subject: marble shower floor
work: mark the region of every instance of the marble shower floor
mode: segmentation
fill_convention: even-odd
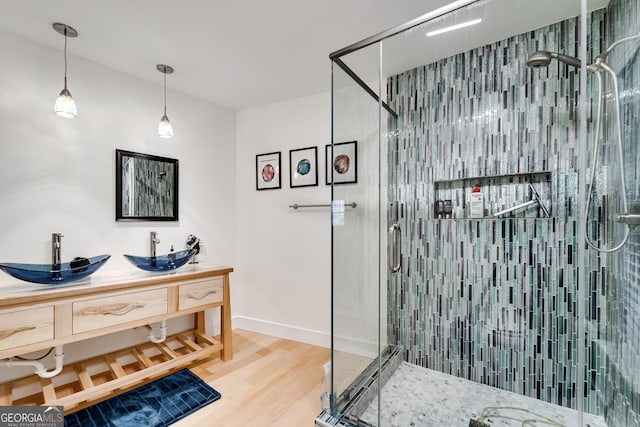
[[[578,427],[578,416],[575,410],[559,406],[517,394],[403,362],[382,389],[381,397],[383,408],[380,427],[468,427],[470,418],[478,418],[486,407],[510,407],[523,408],[551,419],[567,427]],[[373,425],[377,425],[378,408],[376,399],[360,418]],[[596,427],[607,427],[603,418],[585,414],[583,426]],[[496,418],[483,421],[492,426],[521,426],[521,422]],[[519,411],[501,409],[500,414],[524,420],[538,417]],[[541,427],[549,424],[537,423]]]

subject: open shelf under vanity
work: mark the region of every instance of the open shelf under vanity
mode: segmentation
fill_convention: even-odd
[[[171,373],[198,359],[209,357],[223,348],[221,342],[196,330],[192,330],[168,337],[164,343],[146,343],[65,366],[59,375],[51,379],[44,378],[34,375],[0,385],[0,405],[39,405],[64,406],[65,414],[72,413]]]

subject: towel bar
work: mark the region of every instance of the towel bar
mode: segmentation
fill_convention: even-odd
[[[301,208],[305,208],[326,207],[330,207],[333,205],[329,204],[292,204],[294,205],[289,205],[289,208],[296,209]],[[356,208],[357,204],[354,202],[350,203],[345,203],[345,206],[348,206],[352,208]]]

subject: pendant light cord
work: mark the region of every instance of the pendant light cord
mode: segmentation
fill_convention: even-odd
[[[64,88],[66,91],[67,87],[67,30],[65,27],[64,34],[65,39],[64,50]]]
[[[164,83],[164,114],[166,117],[166,71],[166,67],[163,67]]]

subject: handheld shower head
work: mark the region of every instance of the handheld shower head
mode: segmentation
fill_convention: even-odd
[[[530,55],[526,62],[527,66],[536,68],[541,67],[545,67],[549,65],[552,59],[550,52],[546,51],[536,51]]]
[[[580,68],[581,62],[579,59],[554,52],[541,50],[537,51],[530,55],[526,62],[527,66],[534,67],[545,67],[549,65],[552,59],[556,59],[568,65]]]

